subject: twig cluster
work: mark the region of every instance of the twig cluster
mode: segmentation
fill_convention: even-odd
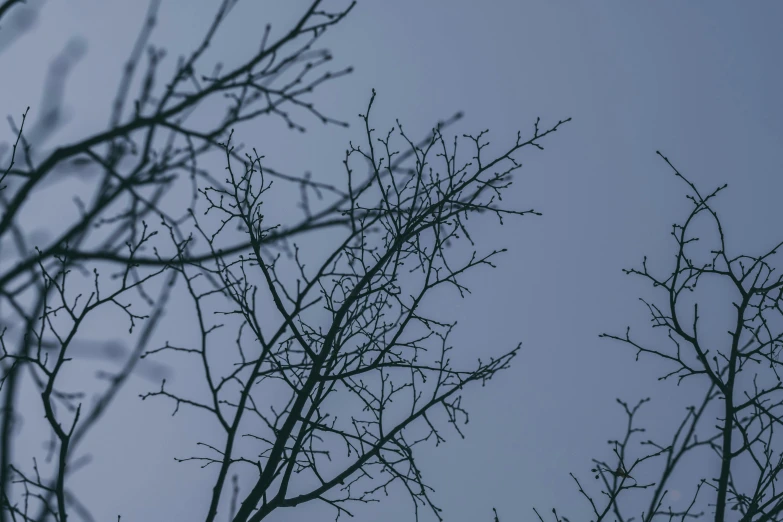
[[[194,347],[167,345],[149,353],[176,352],[200,358],[210,399],[207,403],[191,400],[163,386],[142,396],[167,398],[179,406],[192,406],[212,416],[226,434],[220,447],[208,446],[214,456],[190,458],[219,468],[207,521],[215,518],[232,468],[246,465],[256,470],[254,482],[242,501],[233,520],[260,521],[277,508],[292,507],[316,499],[334,507],[337,515],[349,512],[351,502],[374,502],[395,483],[409,493],[418,520],[419,507],[427,507],[440,519],[440,511],[415,459],[416,447],[428,441],[438,444],[445,440],[438,421],[441,417],[461,435],[460,426],[468,418],[459,393],[471,382],[484,383],[508,366],[520,347],[466,369],[454,368],[450,362],[451,336],[456,324],[425,314],[427,297],[441,287],[452,287],[462,296],[469,290],[459,279],[468,271],[483,265],[491,266],[501,250],[459,258],[457,242],[473,244],[468,225],[469,216],[483,213],[497,216],[536,214],[535,210],[513,210],[497,205],[519,164],[512,155],[557,130],[563,121],[525,141],[520,136],[506,151],[487,161],[485,133],[465,137],[473,147],[472,158],[461,166],[457,162],[457,138],[450,148],[437,127],[425,145],[416,145],[399,125],[377,138],[369,117],[375,94],[363,119],[367,144],[346,150],[347,198],[339,209],[345,232],[311,269],[305,264],[295,243],[286,257],[266,242],[278,227],[265,222],[262,197],[271,187],[258,153],[247,154],[239,170],[233,160],[234,150],[229,140],[225,145],[228,176],[224,185],[202,189],[208,212],[220,215],[212,232],[193,214],[196,231],[213,250],[210,263],[180,262],[175,265],[186,283],[197,312],[201,343]],[[208,320],[208,301],[225,302],[220,315],[238,319],[232,368],[220,374],[211,361],[231,357],[225,346],[210,342],[216,331],[229,325]],[[214,246],[230,224],[236,224],[250,239],[248,251],[229,255]],[[402,139],[415,166],[411,169],[395,168],[394,136]],[[240,455],[240,438],[249,438],[257,460]],[[366,178],[356,181],[354,162],[370,168]],[[202,289],[197,280],[206,279],[210,283]]]
[[[291,129],[304,132],[303,115],[326,124],[346,125],[316,109],[308,96],[319,86],[349,73],[351,68],[320,73],[332,59],[330,52],[314,47],[325,31],[342,21],[354,4],[328,12],[315,0],[277,40],[266,26],[254,54],[234,68],[204,66],[206,53],[237,0],[223,0],[196,50],[178,60],[172,77],[160,81],[164,51],[150,44],[161,1],[151,0],[143,27],[123,69],[106,130],[48,151],[43,143],[62,122],[57,104],[28,131],[28,111],[12,129],[15,138],[0,156],[0,274],[0,508],[0,521],[93,520],[87,503],[70,486],[69,476],[88,462],[75,449],[110,407],[131,376],[167,353],[197,358],[204,372],[186,379],[203,387],[208,400],[188,397],[165,382],[140,397],[173,401],[174,411],[186,406],[204,412],[221,430],[219,443],[201,442],[207,454],[177,459],[217,470],[205,520],[260,521],[277,509],[317,500],[332,506],[338,517],[354,503],[372,502],[394,487],[408,492],[417,516],[422,506],[441,516],[415,457],[421,444],[444,442],[444,423],[459,431],[468,414],[459,395],[470,383],[485,383],[508,366],[520,347],[459,369],[450,360],[455,323],[432,311],[432,295],[448,287],[465,296],[464,274],[480,266],[491,266],[502,249],[479,253],[469,230],[470,216],[523,216],[536,211],[506,208],[500,201],[520,163],[515,158],[522,148],[542,148],[541,141],[568,120],[542,131],[537,120],[529,140],[520,136],[502,153],[488,158],[486,132],[464,137],[471,150],[468,161],[457,161],[457,137],[450,146],[441,131],[461,115],[438,125],[428,139],[414,143],[399,124],[381,137],[370,126],[374,92],[363,121],[366,144],[345,151],[345,189],[271,168],[255,150],[244,154],[232,141],[235,126],[265,116],[277,117]],[[119,368],[97,374],[107,384],[88,402],[86,389],[73,390],[63,375],[91,351],[83,338],[88,323],[112,313],[124,315],[134,347],[129,351],[110,341],[96,355],[113,361]],[[92,194],[76,198],[77,219],[56,223],[62,229],[32,243],[26,220],[41,204],[38,193],[54,182],[92,170]],[[41,408],[51,435],[45,464],[20,462],[14,451],[22,410],[33,397]],[[183,289],[192,302],[198,342],[180,339],[152,345],[174,289]],[[262,207],[275,180],[299,188],[303,217],[292,224],[269,224]],[[167,199],[183,178],[191,185],[189,210],[178,216]],[[216,122],[191,121],[197,107],[222,100],[224,113]],[[220,151],[228,172],[221,182],[202,165],[206,155]],[[330,248],[308,258],[298,245],[316,236],[331,238]],[[52,78],[59,101],[68,69],[61,64]],[[0,18],[25,6],[14,0],[0,2]],[[234,347],[215,336],[235,328]],[[238,227],[244,239],[231,244],[228,228]],[[71,48],[64,61],[71,65],[79,54]]]
[[[670,439],[663,443],[645,440],[629,445],[645,431],[634,420],[641,405],[650,399],[641,400],[633,409],[618,399],[629,419],[623,440],[609,442],[613,449],[612,462],[596,460],[593,471],[602,484],[601,497],[591,496],[573,474],[579,491],[591,507],[591,519],[629,521],[639,516],[645,522],[656,520],[683,520],[710,514],[716,522],[735,520],[745,522],[777,521],[783,519],[783,492],[777,484],[783,472],[783,447],[776,430],[780,430],[783,395],[780,372],[783,331],[783,276],[776,274],[774,262],[783,241],[761,255],[734,255],[729,252],[725,232],[712,202],[726,185],[704,195],[659,152],[674,174],[687,185],[692,209],[683,223],[673,225],[671,234],[676,244],[675,264],[665,277],[658,276],[648,266],[646,256],[640,268],[626,269],[625,273],[646,279],[663,297],[658,303],[641,299],[649,311],[653,328],[666,332],[668,346],[653,346],[637,340],[627,328],[625,334],[600,334],[635,350],[637,361],[643,354],[661,358],[673,368],[659,380],[700,379],[704,395],[700,403],[689,408]],[[716,342],[712,331],[725,331],[715,318],[705,322],[700,314],[701,289],[709,284],[728,290],[727,302],[733,311],[724,342]],[[690,500],[683,499],[680,509],[672,509],[671,489],[682,482],[675,474],[676,470],[704,471],[710,467],[718,470],[717,476],[704,476],[692,485]],[[713,232],[712,244],[704,241],[694,231],[707,224]],[[649,495],[631,494],[632,490],[646,490]],[[555,512],[555,520],[568,520]],[[640,478],[651,478],[643,484]]]

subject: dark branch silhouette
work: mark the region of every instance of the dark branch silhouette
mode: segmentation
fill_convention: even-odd
[[[611,459],[596,459],[592,471],[601,485],[600,495],[589,493],[590,488],[572,474],[578,490],[590,507],[584,519],[629,521],[680,520],[709,516],[714,521],[765,522],[783,520],[783,493],[777,484],[783,473],[783,447],[775,430],[780,430],[783,389],[779,372],[783,333],[783,276],[775,274],[775,262],[783,241],[760,255],[733,254],[713,202],[726,184],[705,195],[658,152],[677,177],[687,185],[691,210],[683,224],[674,224],[671,233],[676,246],[674,265],[661,276],[649,266],[645,256],[640,268],[626,269],[625,273],[648,280],[661,298],[657,301],[641,300],[649,311],[653,328],[666,334],[661,344],[638,341],[627,328],[624,334],[600,334],[634,350],[637,361],[649,356],[664,359],[672,369],[659,379],[665,381],[697,380],[704,390],[701,402],[688,408],[668,441],[645,440],[637,418],[646,398],[632,408],[618,399],[627,414],[628,422],[623,439],[609,441],[612,451]],[[734,317],[722,326],[717,319],[702,320],[705,307],[710,315],[718,303]],[[687,492],[678,509],[672,509],[672,490]],[[697,471],[702,477],[689,485],[677,473]],[[724,292],[725,302],[715,303],[715,289]],[[705,475],[710,467],[718,470],[716,476]],[[553,510],[555,520],[569,520]],[[721,336],[709,334],[715,328]]]
[[[207,520],[215,520],[231,468],[250,464],[258,476],[241,501],[233,521],[261,521],[276,509],[319,500],[349,515],[351,502],[373,502],[394,483],[400,483],[410,496],[418,519],[419,507],[427,507],[440,519],[440,513],[414,457],[418,446],[428,441],[437,444],[445,440],[438,423],[446,421],[459,432],[459,423],[468,418],[459,394],[472,382],[485,383],[508,366],[520,347],[466,369],[453,368],[448,358],[454,323],[425,313],[430,295],[450,287],[461,296],[469,290],[459,281],[464,273],[483,265],[490,266],[501,250],[468,254],[457,247],[462,241],[472,245],[468,217],[487,213],[499,218],[538,213],[504,208],[498,204],[513,172],[521,166],[513,156],[525,147],[540,147],[539,142],[560,127],[561,122],[524,140],[521,136],[503,153],[488,159],[483,153],[485,133],[464,138],[473,146],[471,162],[457,164],[457,139],[450,149],[438,128],[424,147],[417,147],[399,124],[385,135],[377,138],[369,122],[374,93],[364,120],[366,145],[349,147],[345,161],[349,202],[339,211],[346,219],[344,233],[336,235],[333,250],[322,252],[313,268],[308,269],[298,244],[287,257],[265,248],[265,237],[277,228],[266,222],[263,211],[264,194],[272,188],[258,153],[247,154],[239,170],[230,140],[225,145],[228,168],[227,186],[203,188],[208,212],[220,216],[211,231],[192,213],[197,232],[212,249],[212,263],[177,263],[194,303],[202,341],[195,348],[168,344],[147,354],[173,351],[200,359],[210,402],[197,402],[170,390],[165,384],[142,397],[162,397],[211,415],[226,434],[221,447],[209,447],[216,455],[187,458],[220,468]],[[211,346],[212,334],[232,324],[237,329],[234,362],[222,375],[212,367],[214,349],[228,358],[224,345]],[[251,240],[246,252],[229,255],[214,246],[228,225],[236,223]],[[409,150],[415,167],[402,173],[388,170],[398,152],[392,142],[396,135]],[[259,461],[241,455],[239,438],[251,438]],[[224,303],[219,311],[225,322],[209,321],[207,304],[214,300]],[[355,180],[354,158],[371,169],[366,180]],[[196,279],[208,274],[211,288],[198,290]],[[332,457],[342,446],[348,457]],[[318,309],[327,311],[327,318],[318,320]]]
[[[375,502],[394,487],[408,493],[417,519],[422,508],[442,517],[416,458],[422,445],[443,443],[448,425],[459,435],[468,414],[460,395],[473,384],[484,384],[510,365],[520,346],[461,368],[451,361],[456,325],[432,300],[436,295],[468,295],[464,274],[480,267],[492,267],[501,251],[473,244],[472,221],[539,214],[501,203],[524,149],[542,149],[542,142],[569,119],[543,129],[536,120],[530,137],[519,135],[502,152],[488,158],[486,131],[448,143],[442,132],[462,114],[438,124],[424,140],[413,140],[398,122],[387,134],[378,134],[369,123],[375,92],[362,119],[364,144],[346,150],[343,187],[323,181],[325,176],[291,174],[232,144],[243,123],[268,116],[301,133],[308,121],[343,127],[348,124],[323,112],[310,99],[317,87],[350,74],[351,67],[328,71],[332,53],[317,47],[322,36],[348,16],[355,3],[324,7],[322,0],[309,1],[292,25],[275,39],[268,25],[251,46],[252,52],[234,68],[205,64],[205,55],[238,0],[219,1],[214,19],[191,53],[178,59],[170,78],[162,74],[166,52],[152,44],[161,0],[150,0],[142,27],[121,70],[105,129],[55,145],[50,141],[65,125],[67,80],[86,47],[75,38],[50,64],[43,103],[9,119],[13,139],[0,149],[0,521],[93,520],[88,495],[71,487],[73,473],[90,461],[75,452],[136,374],[156,382],[141,398],[172,401],[174,410],[194,407],[221,431],[220,443],[199,443],[197,456],[176,456],[186,466],[194,460],[215,473],[206,520],[260,521],[276,510],[318,500],[339,514],[350,514],[353,504]],[[0,52],[8,49],[32,24],[41,5],[9,0],[0,4]],[[189,297],[198,343],[172,337],[159,346],[157,338],[177,289]],[[14,453],[27,414],[44,417],[49,434],[48,454],[28,462]],[[273,224],[264,215],[263,201],[277,194],[272,181],[298,190],[301,217]],[[73,215],[51,215],[48,229],[34,229],[35,218],[76,181]],[[119,317],[127,322],[126,338],[89,339],[90,323]],[[95,358],[107,365],[91,383],[65,384],[67,371]],[[202,371],[196,376],[157,358],[169,353],[197,359]],[[206,392],[207,400],[192,398],[165,377],[173,375]],[[220,177],[203,165],[209,154],[220,154],[227,173]],[[222,106],[220,117],[195,119],[196,108]],[[184,189],[189,201],[183,208],[175,202]],[[230,331],[233,345],[217,336]]]

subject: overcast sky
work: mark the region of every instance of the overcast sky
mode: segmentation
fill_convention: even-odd
[[[364,111],[372,87],[377,89],[376,128],[388,128],[397,117],[409,131],[423,137],[436,122],[462,109],[466,117],[446,134],[489,130],[493,144],[512,143],[518,130],[529,133],[538,115],[546,125],[571,116],[573,120],[545,142],[546,151],[521,155],[524,166],[512,191],[511,202],[544,214],[487,228],[486,246],[508,246],[496,269],[467,278],[474,293],[463,301],[447,300],[440,305],[460,321],[458,349],[470,357],[501,353],[523,341],[523,350],[511,369],[484,388],[468,390],[465,398],[472,413],[464,441],[452,433],[446,445],[421,454],[421,463],[449,522],[489,521],[495,505],[505,522],[531,519],[533,506],[548,514],[553,506],[574,520],[588,519],[589,512],[568,475],[571,471],[593,487],[591,457],[609,457],[606,440],[622,434],[623,418],[614,398],[654,397],[644,419],[662,433],[679,419],[694,391],[655,380],[667,367],[649,359],[634,364],[634,353],[597,337],[603,331],[620,333],[630,324],[644,336],[650,321],[638,296],[653,295],[645,284],[623,275],[620,269],[638,264],[645,253],[665,271],[674,253],[669,227],[688,215],[685,187],[655,153],[658,149],[705,191],[727,182],[730,187],[717,204],[733,248],[752,254],[781,239],[783,179],[783,69],[783,2],[678,1],[360,0],[353,13],[325,38],[338,66],[354,65],[354,74],[324,87],[314,98],[328,114],[356,123],[355,114]],[[176,464],[171,457],[184,456],[199,438],[199,415],[187,412],[170,418],[171,404],[138,400],[153,384],[138,376],[87,444],[95,460],[73,478],[97,520],[106,521],[198,520],[204,516],[212,474],[192,464]],[[143,20],[146,2],[125,0],[48,0],[31,20],[32,29],[7,49],[0,37],[0,113],[17,116],[26,106],[40,107],[43,81],[49,61],[69,44],[83,55],[70,76],[65,95],[69,123],[52,141],[72,141],[104,127],[123,61]],[[266,121],[244,128],[238,139],[266,154],[270,162],[332,182],[342,180],[341,160],[348,141],[361,139],[360,128],[323,127],[315,122],[304,137]],[[285,26],[308,2],[242,0],[211,52],[223,60],[255,48],[266,20]],[[153,41],[169,48],[169,62],[196,44],[217,3],[204,0],[165,0]],[[394,521],[413,519],[408,498],[399,495],[357,510],[357,520]],[[289,521],[333,517],[331,510],[319,506],[279,512],[270,520]],[[89,333],[96,339],[116,338],[125,326],[103,324]],[[188,315],[174,310],[167,318],[170,332],[182,327]],[[54,210],[39,215],[43,221],[59,219]]]

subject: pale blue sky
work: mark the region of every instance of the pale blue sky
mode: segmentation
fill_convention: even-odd
[[[355,65],[355,73],[320,90],[315,100],[330,114],[355,122],[374,86],[379,93],[374,117],[378,128],[390,127],[398,117],[409,131],[422,135],[437,121],[463,109],[467,115],[450,133],[490,129],[493,144],[512,141],[519,129],[527,133],[538,115],[545,124],[569,117],[574,120],[549,140],[545,151],[521,156],[524,166],[513,190],[513,202],[542,211],[544,216],[493,227],[485,245],[509,247],[496,270],[469,278],[474,294],[463,302],[442,302],[461,323],[459,348],[468,356],[501,353],[522,340],[524,348],[514,367],[484,389],[469,390],[466,398],[472,414],[465,441],[452,434],[447,444],[420,457],[448,522],[487,522],[495,505],[506,522],[531,519],[533,506],[548,514],[553,506],[575,521],[590,516],[567,473],[573,472],[593,486],[590,457],[608,456],[606,440],[621,434],[623,420],[613,398],[637,399],[652,394],[648,422],[663,431],[681,416],[683,391],[655,381],[663,368],[658,362],[633,363],[633,353],[596,337],[603,331],[622,332],[628,323],[646,336],[647,314],[637,297],[651,294],[644,284],[624,276],[619,269],[637,264],[644,255],[664,264],[671,259],[670,225],[688,214],[684,188],[654,151],[661,150],[693,181],[707,190],[727,181],[730,189],[717,203],[734,248],[762,249],[781,239],[783,176],[783,72],[779,64],[783,42],[783,2],[676,1],[360,0],[353,14],[326,38],[338,65]],[[203,439],[199,414],[186,411],[171,419],[170,404],[138,401],[137,394],[151,388],[145,379],[135,379],[113,413],[85,444],[93,449],[94,462],[78,473],[79,488],[98,520],[149,521],[201,519],[211,474],[170,458],[190,454],[188,445]],[[0,113],[17,115],[29,104],[35,114],[48,61],[75,35],[86,44],[86,53],[67,84],[66,99],[70,122],[53,140],[70,141],[103,127],[123,60],[132,45],[147,3],[115,0],[46,1],[32,30],[0,55]],[[293,135],[267,121],[238,131],[237,139],[258,148],[273,163],[335,182],[341,180],[341,161],[348,140],[361,138],[359,129],[323,128],[314,121],[307,136]],[[254,46],[267,19],[284,24],[307,2],[243,1],[210,52],[228,62],[235,53]],[[153,42],[170,48],[168,61],[190,48],[211,16],[213,1],[166,0]],[[396,521],[411,519],[410,500],[401,495],[357,511],[357,520]],[[333,513],[319,505],[280,513],[271,520],[331,519]],[[94,337],[115,337],[116,325],[95,325]],[[173,309],[168,321],[186,321],[188,314]],[[43,224],[59,218],[53,213],[38,216]],[[136,425],[144,415],[150,424]]]

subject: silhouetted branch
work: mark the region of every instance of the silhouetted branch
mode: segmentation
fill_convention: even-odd
[[[215,520],[231,467],[253,463],[258,477],[240,503],[233,521],[260,521],[277,509],[320,499],[340,513],[350,513],[347,504],[373,502],[395,482],[409,493],[418,519],[419,507],[426,507],[440,519],[440,513],[415,459],[415,448],[426,442],[444,442],[439,416],[461,435],[459,424],[468,419],[459,394],[472,382],[484,383],[508,366],[520,347],[468,369],[453,368],[449,360],[450,336],[455,324],[424,315],[426,296],[448,286],[464,296],[468,289],[459,281],[464,273],[482,265],[491,266],[499,250],[465,256],[452,253],[459,241],[474,245],[467,227],[469,215],[521,216],[537,212],[499,207],[500,195],[511,184],[511,174],[521,166],[513,156],[523,148],[534,146],[568,120],[562,121],[524,141],[519,133],[515,142],[496,158],[484,158],[485,134],[463,136],[473,147],[473,160],[461,166],[456,163],[457,143],[450,150],[438,128],[423,148],[411,142],[399,124],[384,137],[376,138],[368,120],[375,97],[374,91],[364,121],[366,145],[351,145],[346,154],[348,206],[339,212],[349,220],[314,267],[308,270],[295,243],[289,264],[264,250],[278,225],[267,223],[261,208],[271,186],[258,153],[247,154],[238,172],[231,142],[226,142],[227,184],[200,189],[209,214],[216,213],[214,231],[209,232],[193,212],[192,219],[198,235],[211,247],[210,262],[181,261],[170,266],[181,272],[194,303],[201,341],[195,346],[167,345],[148,353],[175,352],[200,359],[210,401],[196,402],[164,387],[143,396],[171,399],[177,408],[188,405],[212,416],[225,433],[225,441],[215,457],[191,457],[219,467],[207,521]],[[222,373],[210,362],[217,347],[210,339],[229,324],[208,320],[207,303],[216,297],[223,304],[227,296],[232,307],[216,312],[226,320],[238,319],[234,368]],[[249,249],[233,255],[214,246],[228,225],[237,225],[249,238]],[[397,152],[390,141],[394,133],[402,138],[415,162],[411,170],[390,167]],[[238,437],[248,437],[255,441],[262,459],[256,462],[240,455]],[[354,185],[352,158],[372,167],[368,180]],[[347,419],[337,420],[334,393],[345,404],[353,405]],[[209,274],[210,289],[197,289],[196,278]],[[325,322],[313,316],[316,304],[330,316]],[[335,461],[330,455],[342,445],[348,457]],[[295,274],[295,281],[286,282],[286,274]],[[223,362],[230,354],[221,349]]]
[[[730,255],[724,231],[712,201],[727,185],[704,194],[677,170],[666,157],[659,153],[678,179],[686,183],[692,208],[683,224],[674,224],[671,234],[676,244],[675,264],[663,277],[649,269],[646,256],[640,268],[626,269],[625,273],[645,278],[663,297],[659,303],[642,300],[651,315],[652,327],[665,330],[668,345],[654,346],[635,340],[628,327],[624,335],[600,334],[630,347],[639,355],[653,355],[673,366],[660,380],[676,376],[678,384],[686,378],[702,379],[706,392],[701,406],[688,408],[686,415],[675,431],[671,443],[664,445],[650,441],[642,442],[653,450],[628,464],[627,454],[630,435],[641,430],[630,424],[640,404],[631,410],[622,402],[630,421],[623,441],[613,441],[617,467],[599,460],[594,470],[603,481],[606,503],[600,508],[577,481],[579,491],[590,503],[597,520],[604,520],[611,510],[617,520],[629,520],[620,498],[636,467],[646,460],[659,465],[659,478],[643,487],[655,487],[640,518],[646,522],[662,516],[669,520],[700,516],[695,507],[699,498],[709,495],[708,503],[714,510],[714,521],[735,520],[743,521],[780,520],[783,495],[776,484],[783,471],[783,453],[774,435],[775,427],[781,424],[780,409],[783,405],[783,392],[779,372],[783,333],[781,329],[783,286],[783,276],[775,275],[774,259],[783,241],[761,255]],[[664,506],[674,472],[686,465],[682,463],[698,448],[710,449],[705,458],[712,457],[719,472],[717,477],[703,477],[696,483],[690,505],[679,511]],[[726,300],[735,314],[728,328],[728,343],[714,343],[717,337],[705,335],[716,326],[702,321],[699,304],[704,281],[717,282],[732,291]],[[699,249],[703,239],[695,234],[703,219],[713,231],[712,245]],[[703,422],[710,405],[716,404],[715,424]],[[704,485],[709,493],[701,493]]]
[[[348,16],[356,2],[326,9],[322,0],[308,2],[287,30],[274,39],[268,25],[258,34],[251,53],[233,67],[204,64],[206,55],[238,0],[220,0],[212,22],[189,54],[178,59],[167,79],[162,68],[167,53],[153,44],[161,1],[150,0],[140,31],[122,67],[104,129],[57,145],[49,142],[64,126],[66,84],[85,48],[82,40],[72,40],[50,62],[41,106],[24,112],[18,127],[11,118],[12,141],[0,150],[0,281],[0,521],[94,520],[87,502],[70,488],[72,474],[90,461],[74,451],[109,410],[133,374],[155,376],[161,385],[140,397],[172,401],[174,414],[190,406],[214,421],[223,434],[218,443],[199,443],[200,454],[176,460],[218,469],[205,520],[211,522],[227,510],[234,521],[260,521],[277,509],[319,500],[339,514],[349,514],[353,503],[372,503],[395,486],[408,493],[418,520],[421,507],[442,516],[416,457],[424,443],[444,443],[447,425],[459,436],[469,414],[460,397],[466,386],[485,383],[507,368],[521,347],[459,367],[450,360],[456,324],[432,308],[431,295],[450,289],[465,298],[464,274],[482,266],[492,267],[501,249],[477,250],[468,218],[521,216],[539,213],[501,205],[523,149],[543,149],[542,142],[569,119],[543,129],[537,119],[528,139],[521,134],[498,155],[487,157],[486,131],[447,144],[442,132],[462,114],[438,124],[426,140],[414,141],[399,124],[380,137],[369,124],[374,92],[363,120],[364,145],[349,145],[344,161],[346,183],[341,187],[310,174],[299,175],[261,163],[263,156],[233,147],[233,132],[240,124],[268,116],[301,133],[309,119],[328,125],[347,126],[312,103],[311,94],[322,85],[352,73],[351,67],[328,71],[332,54],[317,46],[323,35]],[[190,338],[157,344],[156,335],[176,284],[191,299],[194,315]],[[168,368],[155,359],[167,353],[198,359],[205,396],[189,396],[153,372]],[[21,414],[36,408],[49,436],[45,461],[21,462],[13,443],[22,435]],[[270,224],[262,211],[273,179],[299,191],[301,216],[287,223]],[[48,210],[50,196],[60,203],[72,180],[89,180],[75,195],[73,217],[53,213],[45,231],[30,230],[30,216]],[[132,342],[85,339],[89,322],[111,320],[115,313],[126,323]],[[85,401],[91,384],[68,381],[63,375],[89,357],[114,364],[99,371],[92,402]],[[19,1],[0,2],[0,22],[14,21],[16,29],[0,46],[12,41],[25,29],[24,19],[8,15]],[[228,169],[222,181],[204,166],[204,157],[220,151]],[[329,238],[328,246],[306,253],[298,245],[316,235]],[[204,105],[219,109],[219,116],[195,120],[194,113]],[[469,162],[457,164],[458,143],[471,149]],[[228,226],[239,228],[245,240],[225,239]],[[235,333],[234,345],[219,342],[218,333]],[[189,200],[182,209],[175,202],[182,189]],[[32,26],[35,11],[17,10]],[[195,251],[196,237],[206,249]]]

